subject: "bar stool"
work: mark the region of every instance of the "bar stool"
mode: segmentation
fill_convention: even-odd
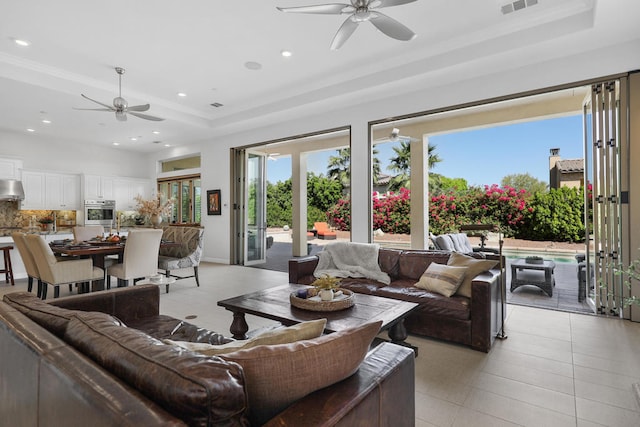
[[[5,274],[5,279],[6,283],[11,283],[12,287],[15,285],[14,280],[10,255],[10,250],[14,249],[12,244],[7,243],[5,244],[0,244],[0,250],[2,250],[4,254],[3,259],[4,257],[4,268],[0,270],[0,274],[3,273]]]

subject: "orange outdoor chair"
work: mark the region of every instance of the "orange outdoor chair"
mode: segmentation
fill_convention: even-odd
[[[318,238],[326,240],[335,240],[337,236],[336,233],[330,230],[327,222],[315,222],[314,224],[315,230],[316,228]]]

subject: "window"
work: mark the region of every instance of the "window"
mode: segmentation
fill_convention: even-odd
[[[201,221],[201,181],[199,175],[192,175],[158,180],[158,192],[163,198],[172,199],[175,201],[169,222],[173,224],[199,224]]]

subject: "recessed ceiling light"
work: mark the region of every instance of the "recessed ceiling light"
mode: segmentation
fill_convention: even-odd
[[[151,132],[156,135],[160,134],[160,131],[155,130],[153,131]]]
[[[46,124],[50,124],[51,122],[51,121],[47,119],[43,119],[42,122],[42,123]]]
[[[183,92],[179,92],[178,91],[177,96],[182,97],[186,97],[187,95],[187,94]]]
[[[164,144],[165,147],[170,147],[170,144]]]
[[[252,70],[260,70],[262,67],[261,63],[250,61],[244,64],[247,69]]]
[[[282,56],[285,57],[290,57],[292,56],[292,52],[288,50],[282,50],[281,53]]]
[[[25,129],[29,132],[35,132],[35,130],[31,128],[30,128]]]
[[[130,140],[133,141],[137,141],[137,138],[135,137],[130,137]]]
[[[121,145],[119,144],[121,143],[116,142],[111,143],[115,146]]]
[[[14,39],[14,41],[17,45],[25,47],[30,46],[31,43],[29,41],[20,39]]]

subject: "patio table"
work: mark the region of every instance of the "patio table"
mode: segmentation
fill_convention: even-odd
[[[511,281],[510,290],[511,292],[520,287],[526,285],[532,285],[536,286],[545,292],[550,298],[553,294],[553,288],[555,285],[554,271],[555,267],[555,262],[548,260],[543,260],[542,263],[531,263],[526,261],[526,259],[516,259],[511,264]]]

